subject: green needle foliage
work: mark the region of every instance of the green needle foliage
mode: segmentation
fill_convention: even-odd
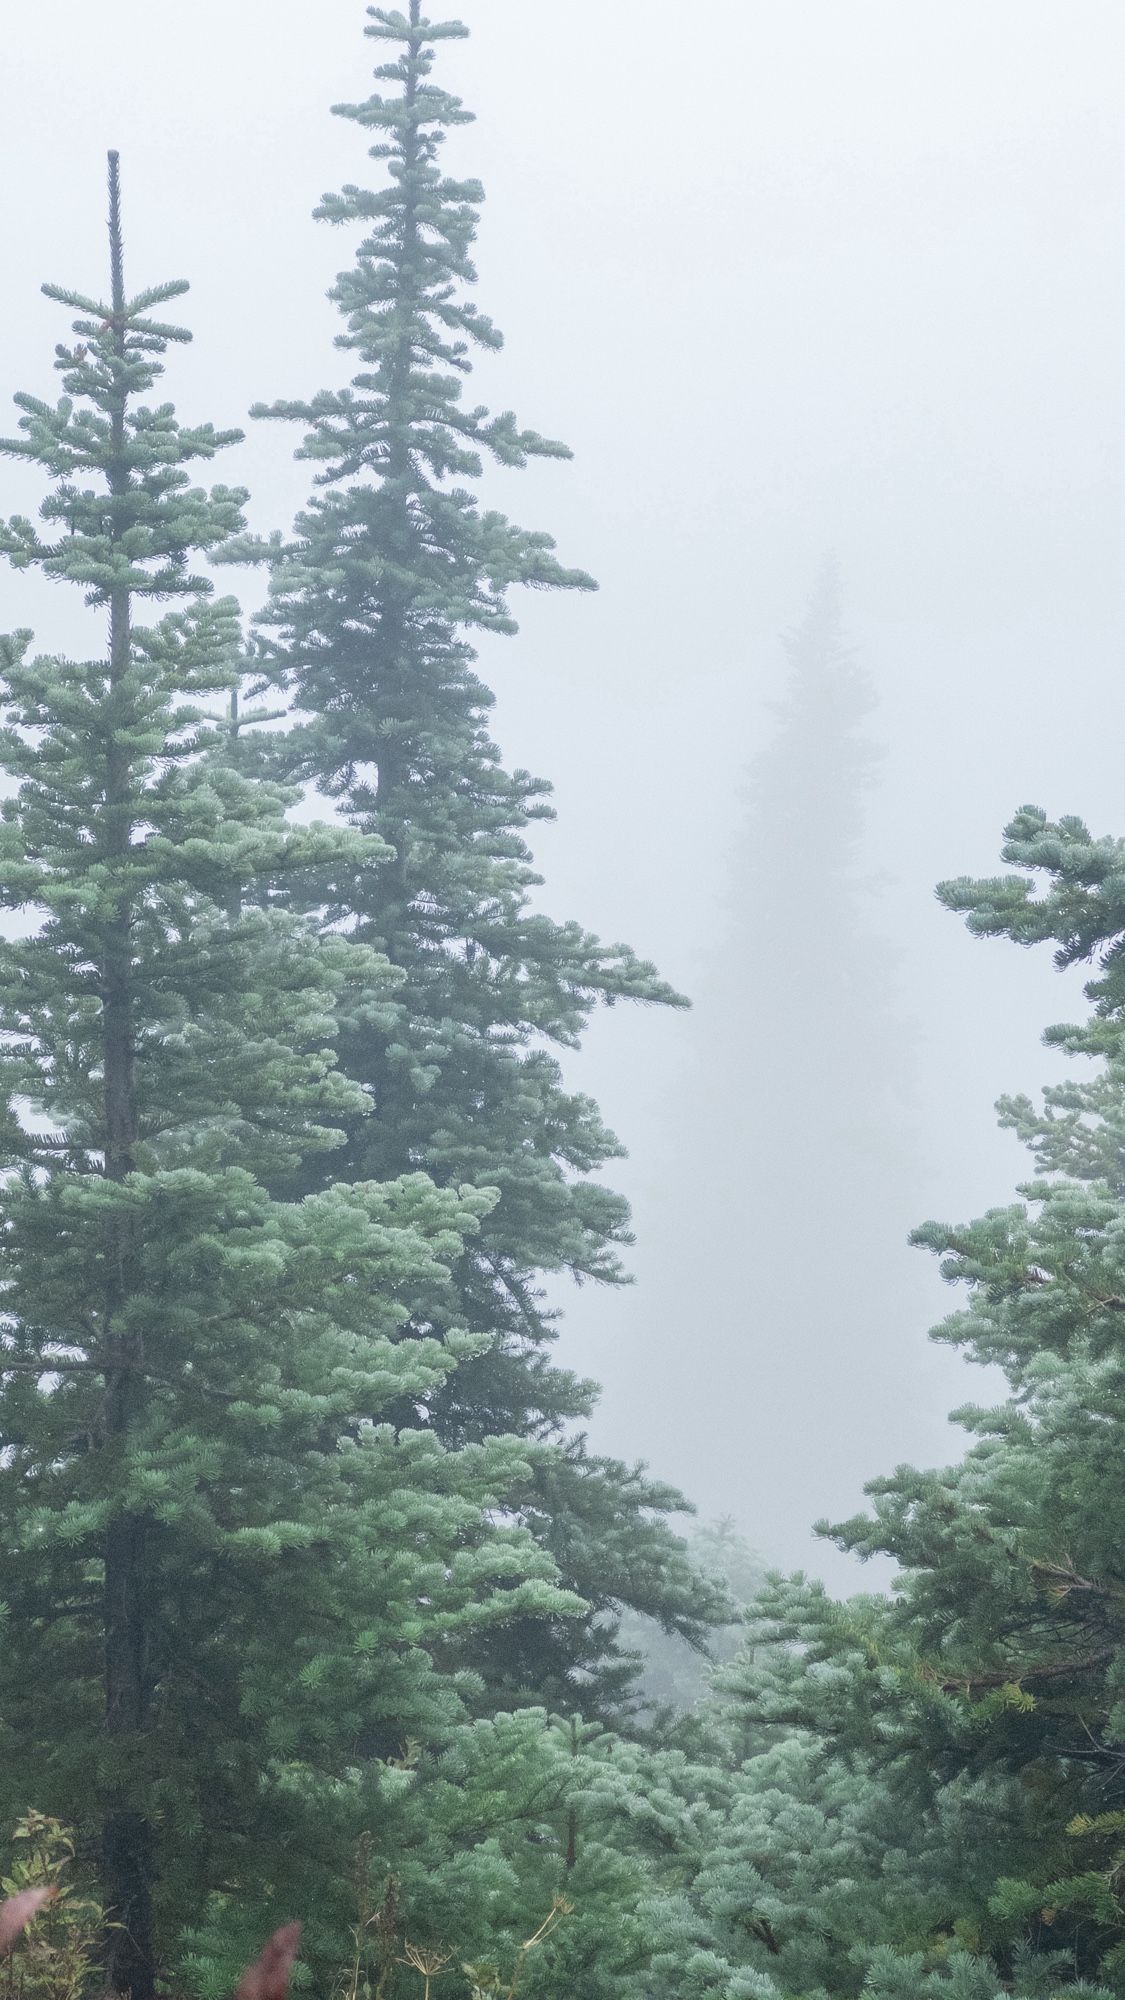
[[[111,156],[112,288],[104,300],[51,290],[76,317],[75,345],[59,347],[60,401],[20,396],[20,434],[2,447],[51,476],[40,527],[16,518],[0,530],[7,557],[80,589],[108,643],[88,661],[34,655],[26,632],[4,641],[0,759],[12,785],[0,823],[0,903],[22,931],[0,944],[0,1101],[4,1226],[0,1244],[0,1605],[0,1812],[13,1820],[30,1798],[100,1841],[109,1981],[138,2000],[206,1894],[236,1879],[248,1922],[261,1931],[276,1893],[306,1911],[320,1872],[335,1878],[366,1818],[377,1760],[456,1728],[471,1686],[448,1669],[482,1626],[580,1609],[552,1586],[552,1563],[497,1504],[532,1480],[526,1449],[512,1437],[449,1451],[431,1421],[448,1376],[486,1343],[456,1326],[456,1270],[493,1197],[436,1186],[422,1175],[321,1185],[305,1199],[277,1192],[360,1124],[368,1094],[336,1068],[332,1041],[339,1013],[389,1003],[395,974],[369,944],[317,929],[288,907],[294,882],[368,874],[384,855],[377,838],[345,827],[294,827],[285,816],[295,794],[241,770],[222,707],[243,673],[237,614],[191,566],[241,530],[242,493],[189,483],[236,434],[179,425],[170,404],[150,401],[168,344],[188,337],[155,316],[184,286],[125,292],[116,158]]]
[[[875,1480],[870,1514],[827,1531],[857,1555],[891,1554],[903,1572],[893,1595],[836,1603],[805,1577],[767,1578],[726,1529],[696,1538],[702,1577],[666,1526],[680,1496],[573,1435],[593,1392],[553,1364],[545,1282],[559,1273],[617,1283],[628,1215],[595,1177],[618,1147],[559,1066],[599,1003],[677,1001],[648,964],[538,913],[527,829],[549,811],[546,786],[500,764],[471,639],[511,628],[511,587],[587,588],[550,545],[481,505],[484,472],[563,449],[460,399],[472,351],[499,338],[466,297],[480,188],[441,175],[440,144],[468,114],[430,79],[436,46],[465,30],[409,13],[371,10],[381,92],[342,113],[373,133],[386,184],[325,199],[323,215],[367,232],[337,290],[353,384],[275,413],[301,422],[319,488],[289,543],[273,544],[271,601],[248,650],[234,601],[214,596],[205,566],[247,555],[240,490],[192,482],[238,434],[185,425],[153,395],[180,330],[159,316],[185,286],[126,292],[117,161],[111,154],[110,287],[104,300],[51,288],[75,319],[57,402],[19,396],[20,431],[0,448],[48,477],[39,519],[0,523],[0,553],[83,593],[98,640],[86,661],[39,655],[26,631],[0,640],[0,907],[8,917],[0,947],[0,1827],[18,1826],[11,1884],[65,1877],[71,1853],[98,1893],[62,1895],[0,1972],[0,1991],[82,2000],[95,1982],[150,2000],[161,1977],[218,2000],[279,1919],[304,1918],[306,1988],[366,2000],[977,2000],[1105,2000],[1125,1992],[1125,845],[1026,808],[1007,831],[1014,876],[942,888],[976,933],[1053,944],[1061,967],[1094,960],[1090,1018],[1047,1039],[1093,1065],[1085,1079],[1000,1104],[1036,1166],[1014,1205],[916,1233],[970,1299],[936,1334],[1007,1378],[1003,1402],[958,1413],[971,1444],[961,1464]],[[791,726],[820,747],[861,718],[867,696],[839,658],[829,591],[800,635]],[[636,1665],[617,1628],[623,1606],[656,1671],[652,1620],[671,1636],[669,1690],[689,1689],[649,1732],[605,1726],[630,1710]],[[731,1617],[722,1579],[753,1603],[708,1692],[677,1648]],[[331,825],[298,826],[290,811],[311,783],[341,809]],[[265,738],[244,684],[284,696],[288,728]],[[853,742],[844,778],[861,781],[868,755]],[[792,811],[784,784],[762,809]]]
[[[1125,1992],[1125,1451],[1121,1315],[1125,1308],[1125,842],[1093,838],[1083,823],[1024,808],[1008,828],[1004,856],[1019,874],[942,885],[941,897],[978,935],[1054,944],[1059,967],[1093,961],[1088,1020],[1051,1029],[1046,1040],[1095,1065],[1087,1076],[1049,1088],[1039,1106],[1027,1098],[1001,1099],[1000,1116],[1030,1147],[1036,1170],[1016,1201],[963,1225],[928,1224],[915,1235],[970,1298],[934,1335],[1007,1378],[1003,1401],[957,1413],[971,1443],[961,1463],[935,1472],[904,1467],[868,1486],[873,1512],[830,1531],[845,1548],[895,1557],[903,1573],[895,1597],[834,1605],[819,1586],[776,1578],[758,1600],[748,1648],[726,1677],[725,1739],[734,1762],[729,1808],[707,1837],[680,1900],[663,1900],[662,1994],[907,1997],[1084,1994]]]
[[[330,924],[346,923],[400,972],[392,1010],[363,996],[340,1012],[341,1066],[371,1096],[376,1116],[350,1122],[346,1170],[362,1181],[423,1168],[440,1186],[487,1185],[498,1197],[458,1266],[457,1318],[470,1330],[501,1335],[451,1376],[437,1415],[443,1437],[457,1443],[508,1430],[546,1440],[591,1411],[592,1386],[551,1364],[552,1316],[543,1303],[543,1273],[617,1283],[629,1222],[624,1201],[594,1177],[621,1150],[590,1099],[567,1088],[557,1052],[575,1049],[593,1008],[623,1000],[678,1004],[651,964],[536,910],[527,828],[550,815],[547,786],[524,771],[505,771],[487,725],[493,697],[475,672],[474,634],[512,632],[511,588],[589,590],[591,578],[561,564],[547,535],[518,528],[478,498],[485,469],[569,456],[564,447],[462,398],[474,349],[497,349],[501,336],[468,297],[480,185],[442,175],[443,140],[470,116],[431,76],[438,47],[467,33],[461,23],[427,21],[415,0],[407,13],[371,7],[368,32],[383,53],[374,96],[336,110],[372,137],[384,185],[326,196],[319,216],[363,231],[355,262],[333,292],[345,324],[337,345],[356,362],[351,386],[258,411],[305,427],[299,454],[315,468],[317,490],[288,543],[274,546],[270,605],[259,623],[259,665],[293,700],[299,722],[282,744],[287,774],[331,796],[355,828],[386,843],[387,861],[360,874],[326,871],[316,890]],[[612,1611],[618,1591],[694,1641],[721,1607],[653,1516],[682,1504],[674,1493],[576,1446],[541,1481],[527,1517],[565,1574],[593,1599],[592,1618],[559,1634],[553,1667],[526,1652],[514,1627],[486,1668],[489,1680],[519,1696],[575,1699],[580,1669],[591,1701],[609,1696],[619,1676],[596,1671],[612,1654]]]

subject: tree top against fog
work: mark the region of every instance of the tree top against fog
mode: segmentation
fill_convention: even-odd
[[[507,1433],[561,1443],[567,1426],[590,1415],[593,1386],[548,1361],[556,1314],[545,1293],[546,1274],[618,1283],[630,1234],[627,1204],[598,1177],[621,1149],[592,1099],[570,1088],[552,1048],[576,1049],[595,1008],[623,999],[678,1004],[656,968],[627,947],[543,913],[526,829],[551,814],[549,783],[504,763],[489,726],[493,695],[476,670],[476,634],[515,632],[508,598],[514,586],[586,591],[592,579],[558,561],[550,535],[524,530],[481,502],[479,484],[492,470],[569,456],[564,447],[466,398],[473,357],[500,344],[497,330],[470,297],[480,184],[443,173],[440,149],[468,114],[432,77],[439,46],[464,34],[460,23],[427,23],[417,5],[409,12],[372,11],[367,28],[380,56],[371,97],[335,108],[369,139],[377,186],[348,186],[321,201],[318,217],[358,235],[354,262],[332,289],[345,326],[336,343],[355,370],[351,383],[259,412],[298,423],[315,490],[289,538],[273,545],[270,600],[257,625],[260,664],[299,712],[276,750],[287,775],[334,797],[355,828],[386,843],[388,859],[356,880],[326,877],[320,888],[327,915],[390,959],[400,977],[391,1010],[348,1006],[339,1026],[342,1063],[375,1109],[350,1130],[346,1170],[362,1180],[422,1169],[443,1187],[487,1187],[499,1195],[460,1266],[459,1324],[491,1340],[487,1351],[456,1373],[436,1422],[450,1443]],[[541,1659],[542,1631],[511,1632],[505,1658],[482,1663],[487,1680],[597,1701],[591,1669],[613,1648],[615,1607],[627,1600],[694,1638],[721,1605],[659,1519],[681,1496],[570,1438],[560,1458],[542,1466],[528,1519],[592,1610],[584,1628],[560,1628]]]
[[[394,539],[381,558],[382,573],[421,603],[430,598],[459,626],[513,631],[505,594],[512,584],[590,589],[592,578],[557,561],[550,535],[519,530],[494,510],[481,513],[468,489],[450,482],[479,480],[487,461],[522,469],[532,457],[570,458],[568,447],[522,426],[510,410],[496,415],[463,399],[474,349],[496,350],[503,339],[491,320],[466,294],[478,277],[470,254],[484,192],[478,180],[448,178],[438,163],[447,132],[472,120],[460,100],[431,81],[436,44],[468,34],[461,22],[427,22],[415,1],[408,13],[372,8],[366,33],[394,53],[375,69],[375,82],[396,87],[333,110],[376,136],[369,155],[384,168],[383,184],[374,190],[351,184],[324,197],[316,214],[334,225],[358,224],[366,231],[351,267],[340,275],[330,294],[347,323],[336,344],[359,364],[350,387],[256,409],[255,414],[291,419],[309,426],[298,455],[317,464],[317,486],[335,486],[366,473],[377,477],[387,507],[402,506],[429,532]],[[314,505],[297,526],[312,539],[334,517]]]

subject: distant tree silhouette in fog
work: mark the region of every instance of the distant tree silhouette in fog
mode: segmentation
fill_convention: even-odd
[[[759,1511],[739,1524],[770,1560],[803,1559],[809,1522],[886,1454],[880,1410],[908,1394],[911,1267],[895,1255],[916,1216],[919,1197],[912,1189],[912,1036],[900,1004],[895,944],[880,921],[879,884],[865,853],[866,805],[884,753],[869,732],[876,692],[842,633],[839,578],[831,565],[823,571],[801,621],[783,642],[789,669],[772,738],[750,764],[740,827],[727,857],[715,946],[696,997],[693,1064],[669,1110],[670,1169],[658,1201],[676,1205],[643,1274],[650,1310],[674,1317],[682,1342],[738,1367],[739,1382],[754,1384],[745,1414],[744,1491],[763,1495]],[[812,1397],[825,1407],[806,1427],[800,1417]]]
[[[745,816],[730,857],[724,938],[699,1005],[724,1038],[711,1048],[710,1096],[730,1106],[728,1077],[739,1081],[739,1103],[758,1132],[752,1161],[765,1193],[809,1192],[809,1181],[830,1188],[833,1204],[847,1195],[835,1179],[844,1161],[835,1149],[847,1146],[855,1174],[864,1160],[900,1164],[902,1106],[911,1066],[895,986],[897,953],[879,926],[876,899],[880,883],[864,863],[865,803],[885,754],[864,727],[878,705],[871,679],[847,644],[842,628],[840,583],[834,564],[825,566],[801,623],[782,641],[790,670],[774,738],[749,767]],[[785,1135],[780,1159],[769,1142]]]

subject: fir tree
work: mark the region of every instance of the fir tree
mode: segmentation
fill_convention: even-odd
[[[1020,875],[944,884],[940,897],[980,934],[1054,943],[1061,968],[1094,958],[1090,1020],[1049,1030],[1047,1040],[1099,1065],[1089,1079],[1051,1087],[1039,1108],[1026,1098],[1000,1100],[1001,1118],[1027,1141],[1038,1170],[1017,1201],[964,1225],[926,1224],[915,1240],[941,1255],[947,1280],[969,1287],[969,1304],[935,1331],[974,1361],[1004,1370],[1010,1393],[998,1407],[968,1407],[957,1414],[973,1442],[962,1464],[934,1472],[905,1467],[869,1485],[874,1511],[833,1531],[846,1549],[891,1554],[906,1573],[899,1595],[870,1628],[867,1671],[846,1666],[848,1615],[825,1605],[818,1622],[790,1606],[778,1636],[794,1648],[782,1666],[790,1722],[815,1729],[824,1743],[865,1743],[877,1783],[919,1787],[919,1822],[939,1816],[934,1881],[960,1851],[971,1866],[948,1913],[1018,1991],[1054,1992],[1061,1970],[1118,1987],[1125,1967],[1125,1905],[1119,1892],[1125,1829],[1120,1682],[1125,1646],[1120,1550],[1125,1521],[1122,1451],[1123,1391],[1119,1322],[1125,1291],[1121,1244],[1125,1227],[1125,984],[1123,977],[1122,841],[1093,839],[1083,823],[1024,808],[1008,829],[1005,856]],[[888,1937],[871,1963],[874,1992],[931,1990],[991,1991],[987,1965],[938,1976],[932,1934],[896,1970]],[[976,1800],[972,1820],[957,1817],[957,1803]]]
[[[656,1230],[641,1254],[642,1291],[652,1291],[675,1374],[686,1390],[694,1355],[673,1337],[678,1325],[701,1323],[715,1367],[732,1341],[749,1355],[727,1422],[715,1425],[721,1450],[740,1454],[738,1509],[753,1540],[775,1561],[803,1554],[809,1517],[855,1489],[865,1468],[861,1443],[881,1438],[884,1411],[902,1380],[902,1280],[889,1270],[885,1248],[904,1237],[918,1212],[910,1199],[911,1037],[900,1011],[895,950],[882,931],[863,852],[869,800],[883,755],[869,728],[877,701],[870,677],[845,640],[837,575],[827,567],[784,645],[785,674],[772,735],[747,768],[741,818],[725,861],[719,937],[700,974],[693,1058],[667,1091],[666,1161],[649,1205]],[[813,1381],[832,1422],[805,1425],[798,1414]],[[753,1450],[743,1451],[746,1398],[768,1419],[753,1423]],[[867,1373],[855,1360],[860,1327]]]
[[[629,1224],[624,1201],[593,1178],[620,1150],[589,1099],[568,1089],[555,1051],[575,1049],[593,1007],[623,999],[674,1005],[676,997],[648,963],[536,910],[527,829],[550,814],[547,785],[521,770],[506,772],[487,728],[492,697],[474,670],[473,635],[515,631],[508,600],[512,587],[585,591],[590,577],[562,565],[547,534],[523,531],[477,498],[484,468],[568,456],[563,446],[461,399],[474,349],[497,349],[501,336],[468,297],[480,185],[442,175],[443,140],[470,115],[430,77],[437,48],[467,32],[457,21],[428,21],[413,0],[408,13],[371,8],[368,32],[384,53],[374,96],[336,111],[370,134],[386,180],[375,192],[352,185],[322,201],[320,218],[364,231],[354,263],[333,291],[346,325],[337,345],[357,361],[352,385],[261,411],[305,426],[300,455],[316,468],[317,494],[273,559],[271,602],[258,628],[264,676],[290,694],[302,719],[286,740],[289,773],[335,798],[351,824],[388,844],[386,864],[318,885],[330,925],[345,921],[400,971],[393,1011],[361,1001],[340,1017],[341,1063],[370,1094],[376,1116],[351,1124],[345,1169],[364,1181],[422,1168],[442,1186],[489,1186],[499,1196],[459,1267],[458,1318],[471,1329],[501,1336],[452,1376],[438,1417],[444,1438],[455,1443],[509,1430],[546,1440],[591,1412],[592,1387],[552,1364],[543,1273],[616,1283]],[[672,1539],[646,1518],[679,1502],[675,1494],[574,1445],[543,1481],[528,1516],[566,1574],[600,1512],[619,1547],[630,1522],[638,1545],[630,1561],[592,1549],[582,1581],[593,1585],[593,1616],[557,1656],[551,1686],[510,1635],[506,1658],[485,1663],[490,1677],[542,1700],[590,1675],[612,1643],[612,1593],[643,1589],[643,1607],[695,1640],[716,1606]]]
[[[429,1418],[449,1371],[480,1350],[481,1336],[454,1330],[453,1273],[491,1198],[436,1187],[422,1176],[324,1186],[304,1200],[278,1198],[312,1155],[331,1153],[363,1111],[366,1093],[333,1065],[334,1018],[352,992],[370,1009],[391,991],[392,970],[362,942],[317,930],[286,907],[294,880],[365,875],[383,855],[376,839],[341,827],[296,828],[285,817],[295,793],[249,776],[207,703],[238,688],[243,665],[236,607],[190,566],[241,530],[241,492],[189,484],[235,434],[179,425],[171,404],[148,402],[169,344],[188,337],[156,316],[182,283],[129,295],[124,284],[117,160],[111,155],[111,293],[103,300],[49,288],[77,316],[75,345],[59,347],[60,401],[20,396],[20,435],[3,447],[52,477],[39,528],[19,517],[0,530],[7,558],[82,590],[109,646],[87,661],[34,656],[26,632],[4,641],[2,765],[15,784],[0,820],[0,906],[21,915],[27,932],[0,945],[4,1316],[0,1336],[0,1597],[6,1624],[0,1667],[0,1812],[13,1819],[31,1802],[101,1835],[109,1983],[139,1999],[209,1892],[234,1879],[255,1932],[274,1894],[315,1899],[319,1873],[335,1881],[367,1816],[381,1766],[410,1737],[444,1743],[460,1724],[469,1687],[441,1664],[483,1623],[578,1612],[527,1531],[496,1521],[497,1504],[531,1480],[526,1450],[515,1438],[447,1452]]]
[[[834,1604],[821,1585],[775,1578],[756,1601],[745,1654],[723,1677],[717,1767],[729,1770],[726,1808],[681,1849],[682,1887],[655,1895],[648,1922],[662,1995],[703,1995],[980,1996],[1118,1992],[1125,1969],[1122,1663],[1125,1659],[1120,1315],[1125,1294],[1122,1135],[1125,1130],[1125,842],[1093,839],[1084,825],[1025,808],[1008,829],[1005,858],[1022,872],[998,880],[949,882],[939,893],[980,934],[1054,943],[1060,967],[1094,959],[1090,1020],[1049,1030],[1047,1040],[1096,1065],[1090,1077],[1050,1088],[1042,1104],[1004,1098],[1000,1116],[1028,1142],[1038,1171],[1017,1202],[961,1226],[926,1224],[915,1240],[941,1254],[946,1279],[969,1287],[969,1304],[935,1331],[975,1361],[1004,1370],[1009,1393],[1001,1405],[958,1412],[972,1443],[961,1464],[932,1472],[905,1467],[869,1485],[873,1513],[833,1530],[844,1549],[893,1556],[903,1572],[895,1597]]]

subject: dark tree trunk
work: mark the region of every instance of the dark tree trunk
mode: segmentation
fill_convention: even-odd
[[[151,1896],[152,1840],[150,1823],[136,1802],[137,1781],[144,1775],[140,1744],[147,1712],[145,1522],[122,1503],[106,1525],[103,1586],[106,1733],[121,1757],[103,1824],[103,1859],[106,1901],[112,1924],[106,1951],[107,1985],[135,2000],[153,2000],[155,1975]],[[104,1060],[105,1174],[120,1183],[132,1171],[136,1131],[132,973],[132,913],[128,885],[122,880],[118,904],[106,925],[102,968]],[[120,1217],[113,1222],[107,1248],[105,1311],[106,1379],[105,1428],[112,1473],[122,1480],[142,1388],[143,1338],[122,1322],[133,1282],[134,1246],[131,1226]],[[111,736],[106,751],[105,848],[109,860],[124,864],[132,843],[130,757],[125,745]],[[118,158],[110,154],[110,226],[114,323],[120,359],[126,359],[125,312]],[[110,598],[110,689],[116,690],[129,670],[131,655],[131,606],[128,588],[118,588]],[[114,498],[128,494],[130,477],[125,451],[125,382],[112,415],[115,465],[109,479]]]

